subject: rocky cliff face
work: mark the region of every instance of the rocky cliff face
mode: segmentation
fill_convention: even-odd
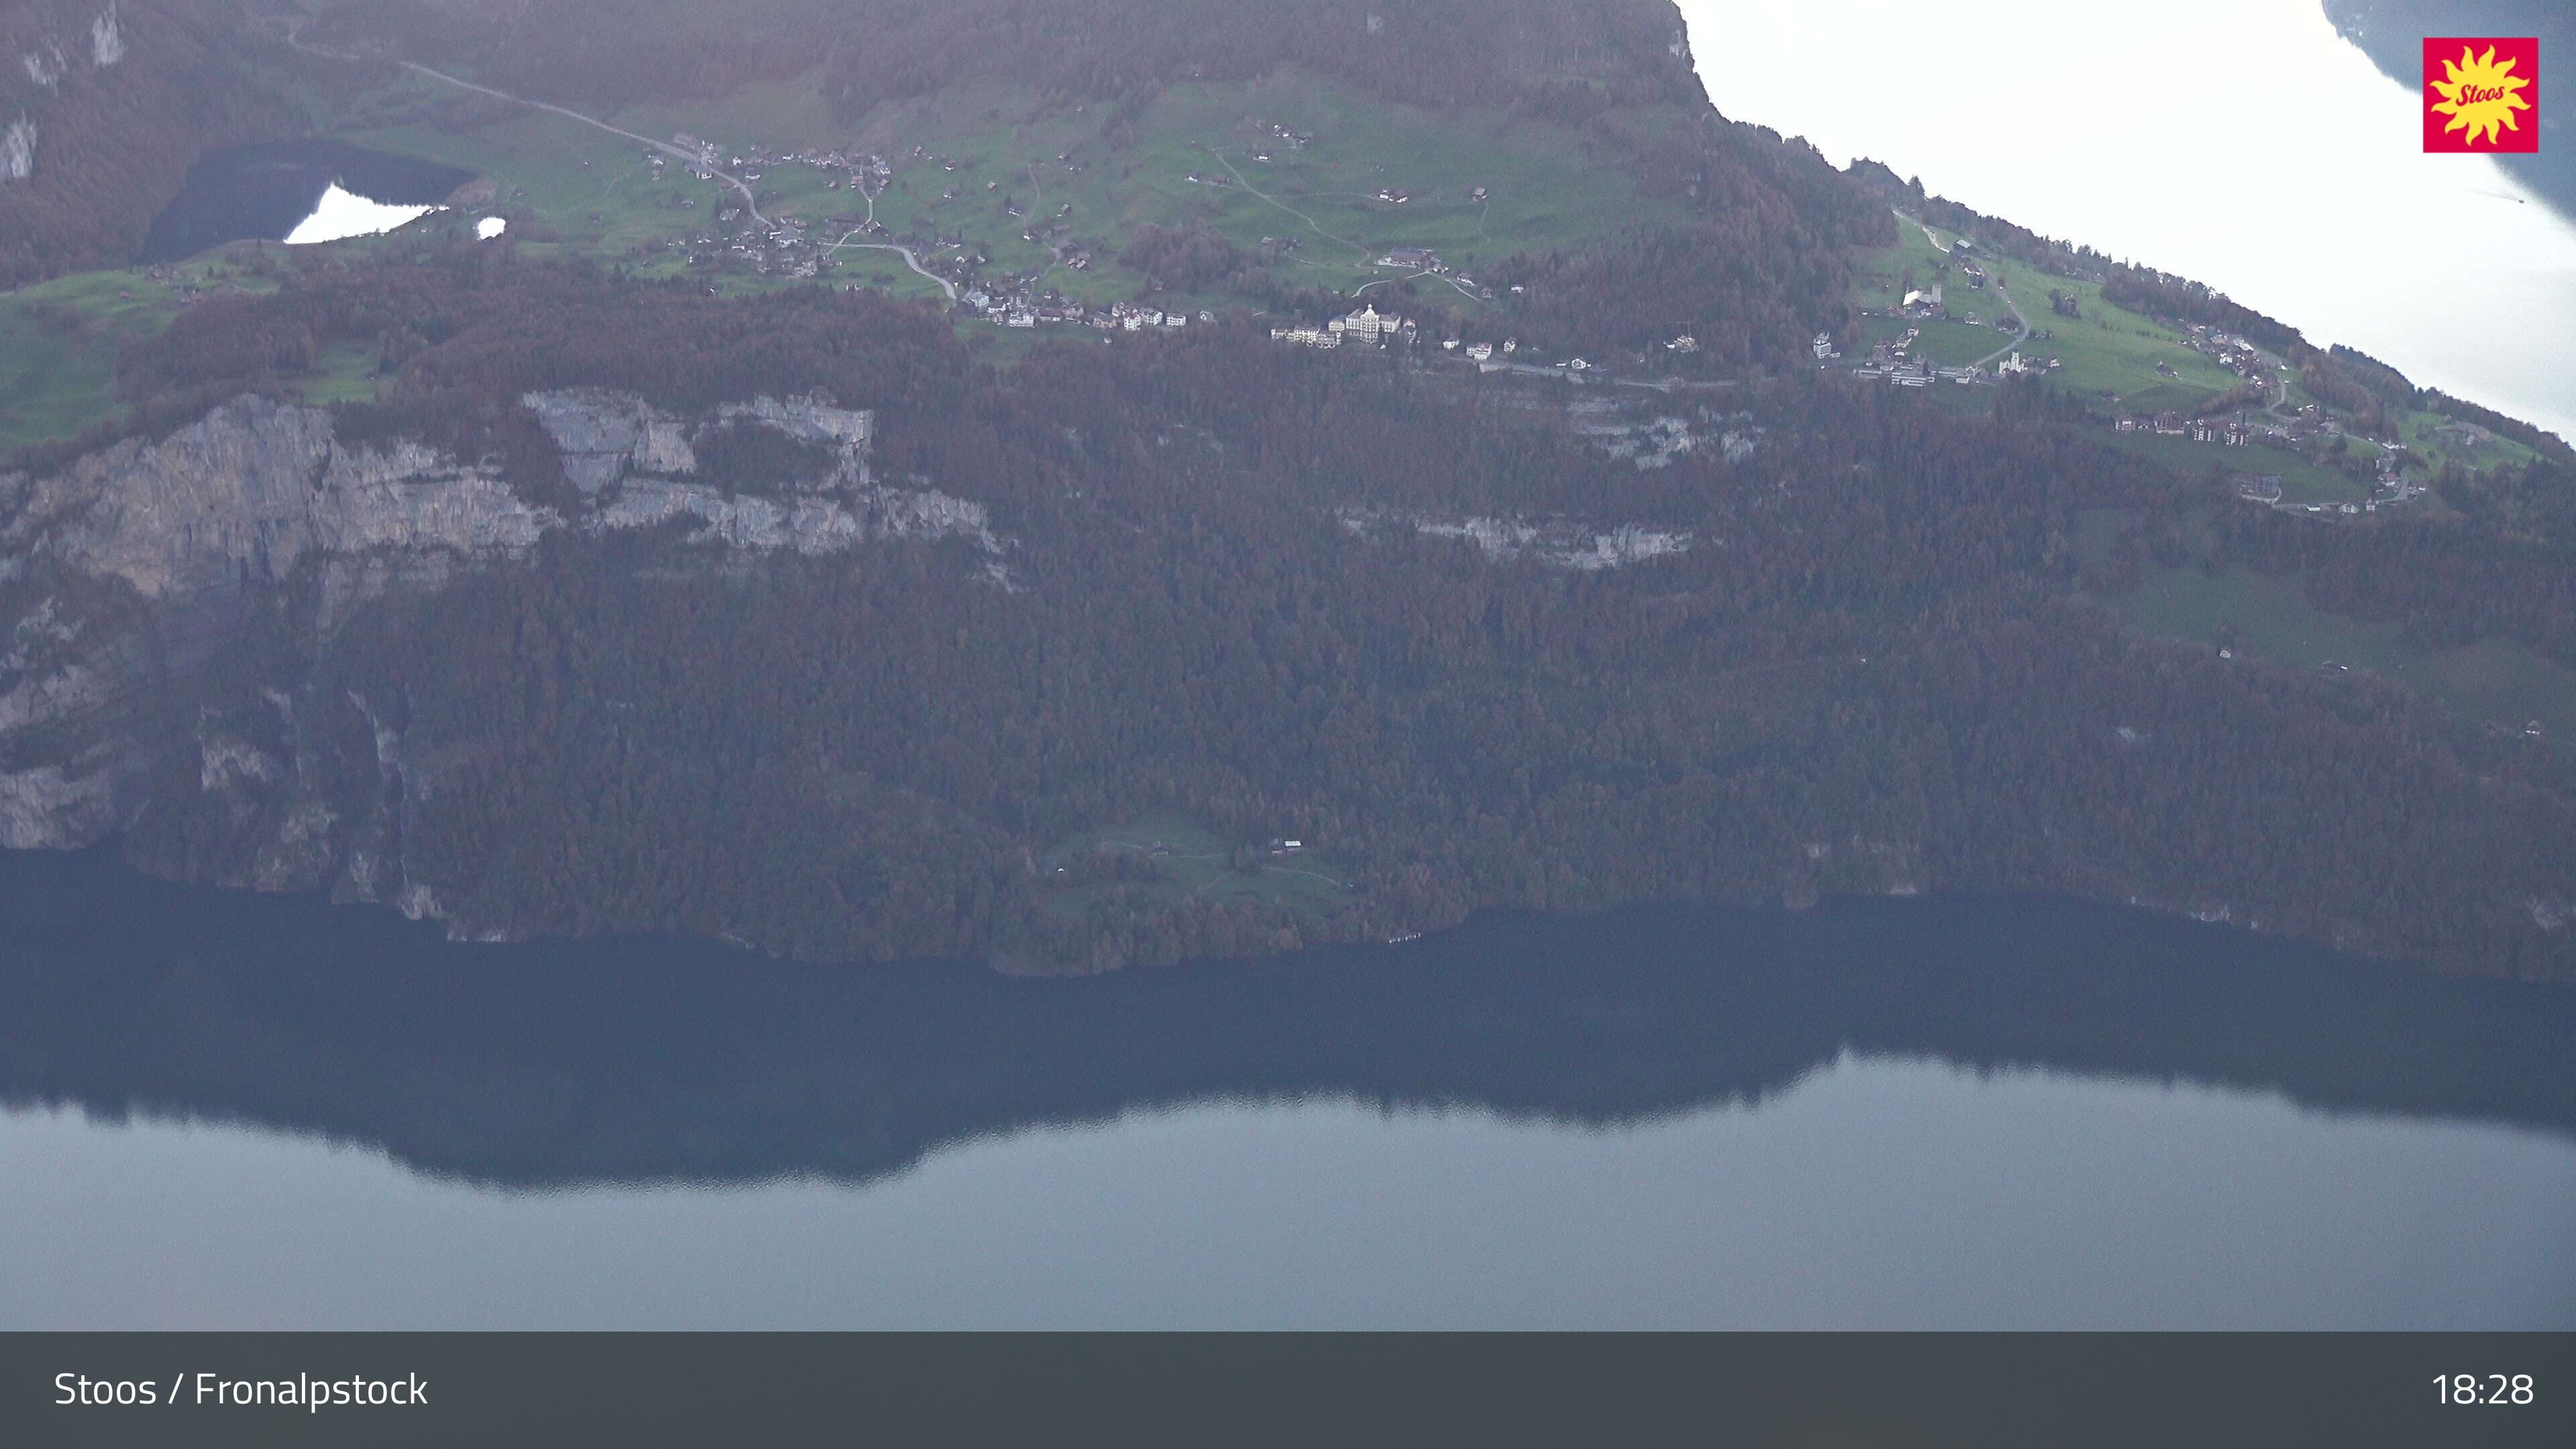
[[[438,589],[473,571],[514,568],[548,535],[675,527],[710,565],[761,550],[820,555],[893,539],[960,538],[984,558],[986,576],[1007,586],[1011,543],[995,534],[981,505],[928,489],[881,486],[868,471],[872,417],[813,399],[753,399],[694,418],[663,412],[634,396],[586,389],[525,398],[560,446],[573,505],[532,503],[486,464],[462,462],[415,441],[344,442],[327,411],[244,397],[159,441],[128,439],[45,477],[0,474],[0,847],[82,847],[127,829],[148,811],[183,816],[225,848],[185,866],[189,874],[268,889],[321,889],[437,915],[437,894],[408,869],[403,822],[451,762],[424,755],[379,703],[243,659],[259,647],[304,656],[323,650],[357,610],[396,591]],[[797,481],[706,476],[691,441],[713,427],[766,429],[825,452],[830,468]]]

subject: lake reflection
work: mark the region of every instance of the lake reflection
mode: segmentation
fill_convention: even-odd
[[[1016,981],[957,964],[819,970],[657,941],[458,948],[383,914],[179,890],[127,877],[96,857],[0,856],[0,1218],[0,1325],[841,1325],[2576,1326],[2576,992],[2434,979],[2133,912],[2030,899],[1835,903],[1809,913],[1647,909],[1591,919],[1501,918],[1412,945],[1072,981]]]

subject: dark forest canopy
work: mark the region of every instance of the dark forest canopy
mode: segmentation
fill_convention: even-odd
[[[256,391],[311,349],[356,342],[391,370],[381,399],[340,416],[351,442],[413,435],[504,464],[515,487],[578,510],[521,392],[578,378],[680,409],[793,390],[877,411],[876,470],[979,503],[1011,545],[1004,581],[946,544],[884,544],[850,556],[711,569],[704,546],[661,535],[550,539],[530,562],[370,605],[327,640],[298,643],[320,576],[283,580],[272,621],[209,676],[203,728],[273,733],[272,690],[309,700],[302,747],[349,756],[312,777],[373,781],[376,744],[347,699],[405,702],[388,728],[454,764],[405,846],[461,930],[726,934],[817,959],[963,953],[1062,969],[1265,951],[1446,924],[1483,905],[1576,910],[1643,898],[1801,901],[1844,890],[2049,889],[2146,902],[2469,971],[2564,977],[2566,940],[2532,911],[2576,892],[2576,783],[2554,752],[2488,736],[2402,692],[2136,639],[2084,596],[2102,587],[2072,542],[2093,514],[2128,518],[2127,538],[2227,519],[2215,546],[2250,567],[2304,569],[2326,597],[2440,640],[2501,636],[2574,658],[2565,535],[2533,533],[2510,488],[2496,495],[2524,542],[2472,521],[2307,529],[2107,445],[2079,408],[2017,387],[1984,414],[1807,374],[1709,401],[1655,400],[1703,435],[1755,438],[1750,452],[1704,445],[1642,470],[1572,428],[1567,388],[1279,347],[1247,319],[1164,338],[1046,344],[997,373],[930,308],[822,289],[738,300],[463,247],[374,268],[327,269],[195,315],[125,361],[137,398]],[[1147,860],[1097,862],[1056,883],[1039,864],[1067,838],[1159,811],[1249,849],[1284,834],[1311,840],[1355,889],[1321,910],[1189,897]],[[127,838],[135,860],[196,879],[240,879],[261,821],[205,809],[190,754]],[[1481,518],[1656,531],[1687,547],[1586,572],[1408,525]]]
[[[127,0],[113,10],[114,27],[98,30],[107,7],[84,0],[13,0],[0,8],[0,129],[17,123],[30,135],[29,175],[0,182],[0,288],[72,271],[125,264],[139,252],[152,215],[176,192],[187,169],[206,148],[296,133],[303,123],[282,57],[285,49],[234,0]]]

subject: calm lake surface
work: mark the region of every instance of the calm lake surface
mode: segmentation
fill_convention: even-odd
[[[130,876],[98,856],[0,857],[0,1327],[1361,1326],[2576,1327],[2576,992],[2434,978],[2130,911],[2029,898],[1835,903],[1804,913],[1654,907],[1587,919],[1509,916],[1412,944],[1072,981],[1010,979],[958,962],[824,970],[665,941],[460,948],[384,913],[184,890]]]
[[[1702,82],[1723,114],[1808,138],[1836,165],[1865,155],[1987,214],[2202,281],[2305,332],[2312,342],[2354,345],[2430,385],[2576,438],[2576,227],[2486,157],[2421,153],[2420,92],[2393,81],[2333,29],[2318,0],[2159,0],[2153,5],[2069,5],[2060,0],[1996,0],[1936,16],[1901,0],[1681,0]]]
[[[416,218],[473,177],[471,172],[418,158],[374,151],[338,142],[317,140],[240,145],[210,151],[190,169],[181,193],[155,219],[147,235],[143,259],[148,262],[176,261],[228,242],[250,239],[309,242],[380,232]]]

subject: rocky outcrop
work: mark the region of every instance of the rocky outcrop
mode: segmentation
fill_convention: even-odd
[[[27,179],[34,175],[36,146],[39,132],[33,121],[22,115],[0,132],[0,181],[17,181]]]
[[[1338,514],[1346,530],[1368,539],[1389,528],[1408,529],[1419,534],[1471,541],[1488,560],[1501,563],[1529,557],[1545,566],[1583,572],[1626,566],[1689,550],[1694,538],[1689,531],[1659,530],[1632,523],[1599,526],[1560,520],[1537,522],[1514,518],[1479,516],[1451,519],[1354,507]]]
[[[344,441],[328,411],[245,396],[160,440],[127,439],[44,476],[0,475],[0,847],[81,847],[127,829],[147,810],[182,810],[230,845],[219,863],[188,862],[186,874],[268,889],[321,889],[439,915],[438,896],[406,868],[406,815],[435,785],[439,761],[412,759],[396,712],[305,678],[240,678],[242,641],[254,635],[305,655],[321,651],[368,604],[404,590],[438,590],[470,572],[517,566],[546,535],[673,527],[712,562],[770,553],[821,555],[884,540],[959,538],[985,556],[984,574],[1007,585],[1010,542],[996,534],[982,505],[930,489],[878,486],[868,472],[872,416],[815,399],[756,398],[688,418],[627,394],[588,389],[532,394],[523,400],[559,444],[570,489],[534,502],[490,464],[463,462],[416,440]],[[771,428],[836,460],[823,475],[784,480],[706,477],[691,440],[707,428]],[[200,677],[220,658],[233,670],[220,690]]]
[[[157,443],[130,438],[23,487],[26,505],[0,531],[0,552],[14,562],[38,557],[74,574],[124,582],[145,599],[161,600],[250,580],[275,582],[313,553],[357,554],[381,548],[503,555],[523,551],[563,518],[518,497],[492,469],[458,465],[419,443],[345,447],[336,442],[330,414],[320,409],[286,406],[253,397],[225,406]]]

